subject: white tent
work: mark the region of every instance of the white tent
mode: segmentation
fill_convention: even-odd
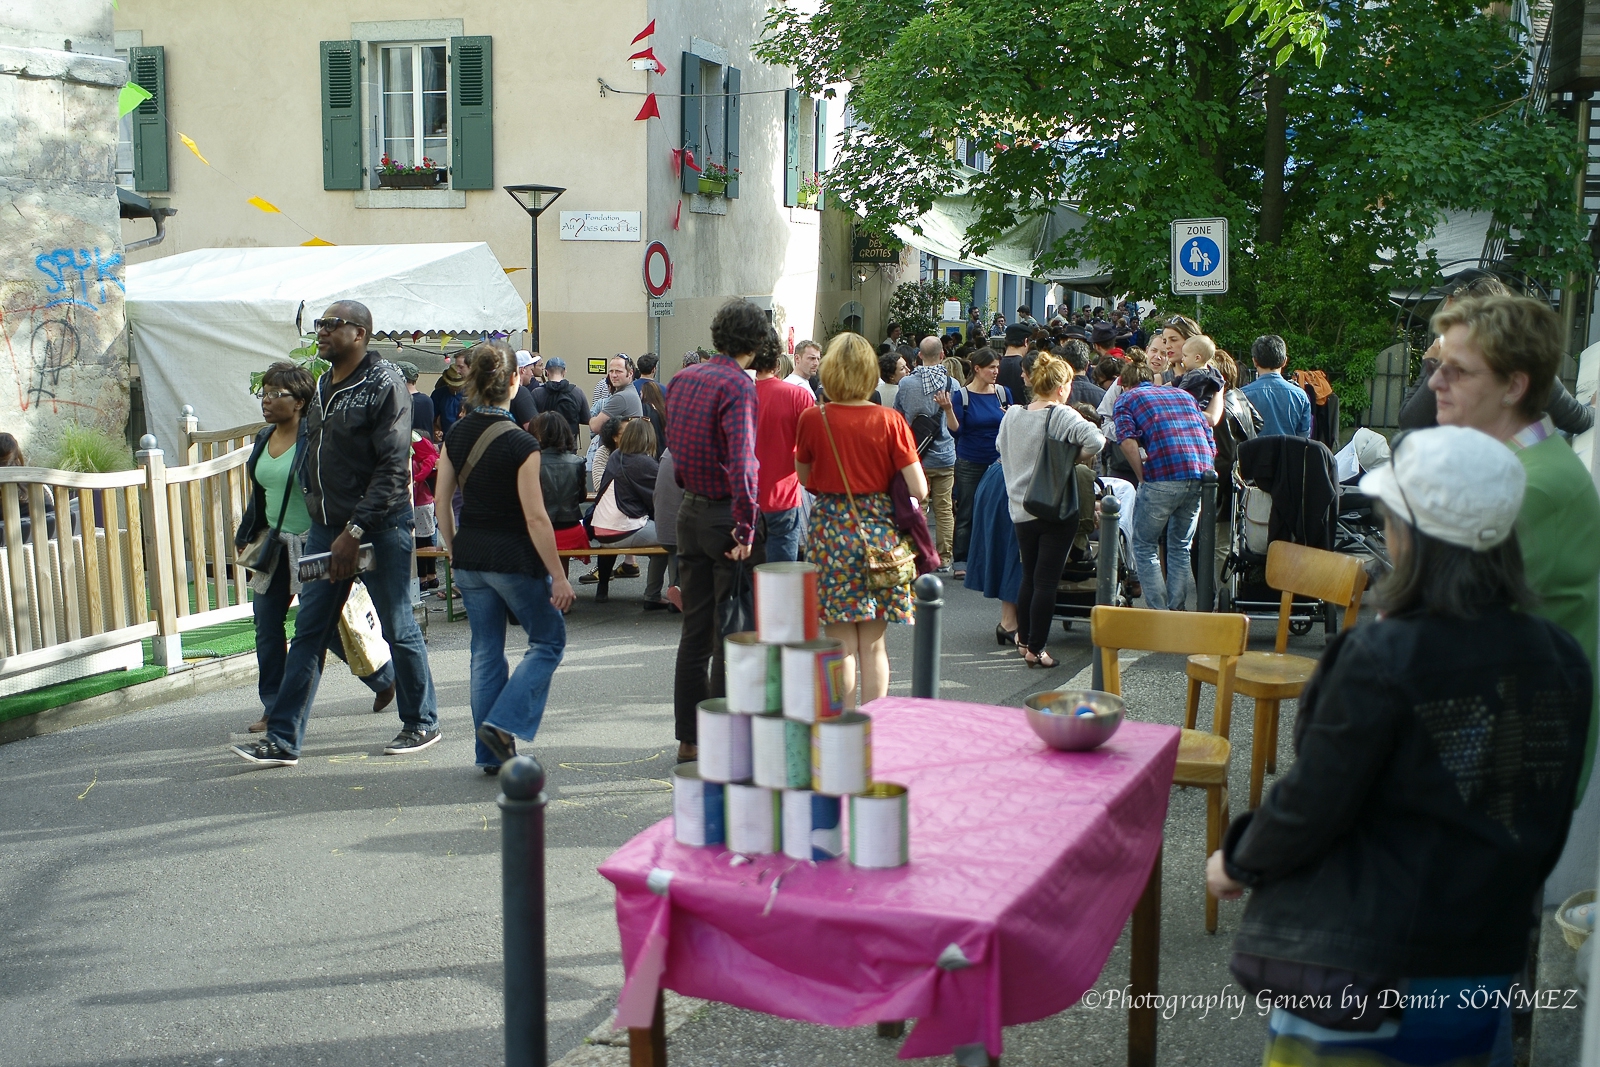
[[[376,332],[417,331],[472,335],[525,328],[526,307],[488,246],[482,242],[396,245],[202,249],[127,267],[126,306],[133,353],[139,364],[148,429],[171,451],[181,406],[193,405],[204,429],[222,429],[260,420],[260,405],[249,393],[249,377],[300,345],[297,316],[304,331],[335,300],[358,300],[371,310]]]

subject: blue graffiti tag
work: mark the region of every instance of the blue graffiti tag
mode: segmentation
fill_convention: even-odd
[[[58,248],[35,258],[36,268],[51,280],[45,291],[50,295],[62,294],[59,298],[43,305],[48,308],[65,304],[80,306],[96,312],[99,308],[78,295],[88,296],[89,280],[85,273],[92,267],[97,275],[91,284],[97,285],[99,305],[107,302],[107,281],[125,292],[125,287],[114,271],[123,263],[123,254],[116,252],[105,253],[97,246],[92,252],[88,249]],[[76,287],[70,277],[76,274]]]

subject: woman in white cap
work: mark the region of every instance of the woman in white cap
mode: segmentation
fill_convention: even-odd
[[[1266,1063],[1483,1065],[1499,1040],[1509,1054],[1509,1017],[1501,998],[1528,955],[1528,916],[1566,838],[1589,712],[1591,682],[1588,658],[1563,628],[1523,610],[1532,603],[1514,530],[1526,483],[1522,465],[1504,445],[1475,430],[1441,426],[1398,438],[1390,464],[1362,478],[1361,490],[1383,504],[1394,570],[1378,591],[1385,615],[1334,638],[1304,692],[1295,731],[1296,763],[1273,786],[1258,809],[1237,819],[1208,863],[1208,886],[1225,900],[1251,889],[1230,969],[1252,995],[1297,998],[1273,1003]]]

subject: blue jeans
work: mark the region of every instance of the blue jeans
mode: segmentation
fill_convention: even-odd
[[[470,700],[475,729],[486,724],[525,741],[532,741],[542,720],[553,675],[563,657],[566,640],[564,617],[551,603],[551,578],[512,573],[457,570],[453,578],[462,595],[471,631]],[[508,607],[528,634],[528,647],[515,671],[509,673],[505,645]],[[481,740],[476,742],[476,765],[495,768],[501,763]]]
[[[285,635],[287,614],[290,601],[288,573],[288,555],[286,550],[280,553],[280,558],[267,593],[256,595],[253,601],[258,673],[258,693],[264,709],[270,710],[276,698],[283,676],[289,645]],[[375,673],[360,680],[375,692],[381,692],[394,684],[394,668],[392,659]],[[344,653],[335,628],[327,649],[343,661]]]
[[[1190,552],[1198,521],[1200,502],[1200,479],[1168,481],[1144,481],[1138,488],[1134,512],[1133,558],[1147,608],[1183,610],[1191,578]],[[1158,548],[1163,528],[1166,528],[1167,572],[1164,582]]]
[[[361,576],[378,613],[385,640],[391,647],[398,715],[407,731],[437,729],[437,701],[424,643],[410,603],[411,558],[414,545],[412,511],[409,505],[386,518],[382,527],[368,532],[364,540],[375,547],[376,569]],[[279,691],[268,713],[267,737],[291,754],[299,754],[311,708],[322,674],[327,646],[336,637],[339,617],[351,583],[320,580],[303,585],[294,638],[289,647]],[[343,529],[313,522],[305,548],[307,555],[327,551]]]
[[[761,513],[758,524],[758,544],[764,544],[765,550],[764,562],[792,562],[797,560],[801,536],[800,520],[802,509],[798,506],[790,509]]]

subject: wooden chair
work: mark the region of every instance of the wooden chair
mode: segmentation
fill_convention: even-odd
[[[1286,653],[1293,598],[1297,593],[1344,608],[1343,628],[1354,625],[1368,577],[1358,558],[1277,540],[1269,545],[1266,571],[1268,584],[1282,593],[1274,652],[1245,652],[1237,667],[1236,692],[1255,699],[1248,809],[1259,807],[1265,773],[1275,772],[1278,743],[1279,709],[1281,700],[1298,699],[1318,660]],[[1218,658],[1214,655],[1191,655],[1187,666],[1188,690],[1185,726],[1194,729],[1197,718],[1201,685],[1217,684]]]
[[[1213,720],[1213,731],[1209,734],[1187,728],[1182,731],[1173,785],[1203,788],[1207,796],[1205,854],[1208,858],[1220,846],[1228,823],[1228,784],[1231,746],[1228,737],[1236,666],[1248,647],[1249,619],[1245,615],[1178,612],[1102,606],[1091,609],[1092,640],[1102,657],[1104,691],[1121,696],[1118,652],[1123,649],[1165,653],[1210,655],[1218,664],[1217,700]],[[1219,900],[1206,891],[1206,932],[1216,933]]]

